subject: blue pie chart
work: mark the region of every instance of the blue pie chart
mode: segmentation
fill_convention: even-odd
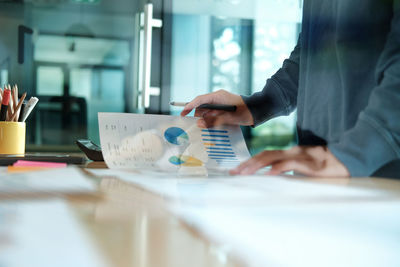
[[[179,145],[187,144],[189,140],[189,137],[187,133],[182,129],[178,127],[169,127],[164,133],[164,137],[168,142],[172,144]]]

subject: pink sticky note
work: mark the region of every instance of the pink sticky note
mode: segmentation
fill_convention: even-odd
[[[13,164],[13,166],[18,167],[35,167],[54,168],[60,168],[67,167],[67,164],[65,163],[47,162],[35,161],[31,161],[19,160]]]

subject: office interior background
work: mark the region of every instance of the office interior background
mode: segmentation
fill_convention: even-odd
[[[197,95],[223,89],[235,93],[247,95],[262,89],[266,81],[280,66],[294,48],[300,28],[302,1],[297,0],[61,0],[0,0],[0,84],[19,84],[20,91],[27,91],[29,96],[37,96],[40,100],[37,108],[27,123],[27,151],[72,151],[78,149],[74,144],[75,139],[88,138],[99,144],[97,112],[127,112],[178,115],[181,109],[169,105],[170,100],[188,101]],[[290,116],[275,119],[259,127],[243,129],[252,153],[263,149],[287,147],[294,143],[295,112]]]

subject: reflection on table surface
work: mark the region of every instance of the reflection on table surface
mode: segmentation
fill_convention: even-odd
[[[224,247],[213,244],[169,212],[167,208],[168,200],[132,184],[112,177],[99,178],[99,189],[102,195],[100,200],[93,202],[85,202],[75,199],[70,200],[79,218],[83,221],[85,226],[102,253],[109,259],[111,266],[187,266],[236,266],[241,266],[240,261],[230,257]]]

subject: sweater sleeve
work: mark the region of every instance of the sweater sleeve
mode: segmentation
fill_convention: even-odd
[[[348,169],[352,176],[369,176],[382,166],[388,163],[400,158],[400,48],[400,0],[394,0],[394,9],[391,30],[389,34],[383,51],[377,64],[376,73],[377,84],[371,93],[368,104],[365,109],[361,112],[354,127],[343,134],[337,143],[327,144],[330,150]]]
[[[288,115],[295,109],[297,102],[297,95],[299,79],[299,69],[300,51],[301,35],[300,35],[296,46],[288,59],[284,60],[282,67],[269,79],[267,81],[265,86],[262,91],[255,93],[250,96],[241,96],[248,107],[253,116],[255,126],[260,124],[272,118],[284,115]]]

